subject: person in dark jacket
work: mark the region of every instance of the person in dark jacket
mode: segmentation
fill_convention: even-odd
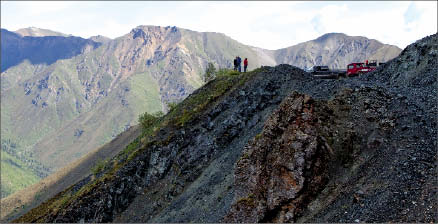
[[[237,57],[237,63],[238,71],[241,72],[241,62],[242,62],[240,57],[238,55]]]
[[[236,71],[237,69],[237,57],[238,59],[237,55],[236,58],[234,60],[234,69],[232,70]]]
[[[247,71],[248,61],[246,57],[244,60],[244,72],[246,72]]]

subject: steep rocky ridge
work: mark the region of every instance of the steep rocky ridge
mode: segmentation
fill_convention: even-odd
[[[307,221],[314,222],[437,222],[437,127],[437,73],[438,41],[436,33],[407,47],[400,56],[374,72],[357,78],[334,80],[316,80],[297,68],[287,65],[265,67],[243,75],[220,77],[197,90],[160,121],[159,125],[150,136],[145,136],[138,144],[138,149],[127,155],[121,154],[107,164],[100,178],[73,186],[15,221],[72,222],[149,222],[216,222],[220,221],[267,222]]]

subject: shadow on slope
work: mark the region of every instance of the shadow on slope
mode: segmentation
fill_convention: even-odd
[[[5,29],[1,29],[1,72],[2,72],[13,66],[17,65],[27,59],[33,64],[45,64],[50,65],[58,60],[71,58],[88,50],[94,49],[98,47],[102,44],[88,39],[84,39],[80,37],[68,36],[70,37],[56,36],[50,36],[38,37],[26,36],[24,37]]]

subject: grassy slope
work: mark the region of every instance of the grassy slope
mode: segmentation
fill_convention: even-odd
[[[1,154],[1,192],[2,196],[8,195],[15,191],[20,190],[24,188],[29,185],[33,184],[39,181],[41,179],[21,161],[6,152],[5,153],[2,149]]]
[[[141,113],[147,112],[152,113],[157,111],[161,111],[161,102],[159,92],[159,87],[157,81],[152,78],[150,74],[146,72],[147,73],[142,73],[136,74],[129,78],[129,83],[131,87],[129,95],[127,96],[128,102],[142,102],[140,103],[132,103],[128,105],[132,110],[134,114],[134,117],[138,117]]]
[[[71,80],[72,74],[71,64],[64,60],[54,65],[48,67],[29,64],[27,61],[2,73],[2,82],[5,81],[7,85],[2,86],[1,115],[1,128],[2,144],[6,141],[10,141],[17,146],[14,150],[14,154],[21,154],[21,164],[26,168],[21,170],[31,176],[33,172],[39,170],[31,170],[35,167],[28,165],[28,161],[37,158],[30,148],[37,142],[47,135],[53,133],[65,123],[75,117],[77,113],[71,102],[79,98],[76,93],[80,92],[71,84],[76,80]],[[11,183],[9,192],[13,192],[34,182],[29,182],[23,181],[20,183],[8,180],[9,176],[5,173],[7,169],[2,169],[1,173],[3,180]],[[45,83],[52,88],[38,87],[40,81],[47,77],[47,72],[51,72],[49,78]],[[31,86],[31,94],[25,95],[25,85]],[[64,90],[59,96],[53,93],[63,86]],[[37,100],[37,105],[32,104],[32,100]],[[46,72],[42,69],[38,67],[45,67]],[[43,107],[43,102],[47,105]],[[4,193],[2,197],[7,196]]]

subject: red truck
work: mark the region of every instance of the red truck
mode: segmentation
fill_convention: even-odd
[[[366,73],[375,70],[377,66],[372,66],[377,62],[373,62],[369,63],[352,63],[347,66],[347,74],[346,72],[347,77],[349,77]]]

